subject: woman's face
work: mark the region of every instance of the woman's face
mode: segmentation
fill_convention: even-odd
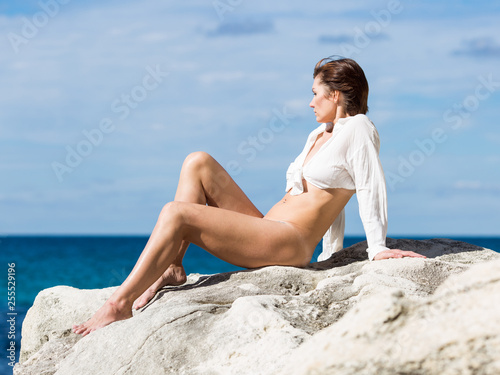
[[[338,104],[335,101],[334,97],[334,93],[330,93],[328,97],[326,96],[327,90],[326,86],[320,82],[320,78],[316,77],[313,84],[312,89],[314,97],[310,103],[310,107],[314,109],[314,114],[315,112],[317,122],[322,123],[326,123],[335,121]]]

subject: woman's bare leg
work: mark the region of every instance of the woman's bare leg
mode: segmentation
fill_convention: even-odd
[[[223,260],[242,267],[251,268],[272,265],[304,266],[310,261],[314,248],[307,243],[304,234],[291,224],[259,218],[233,211],[197,204],[174,201],[166,205],[162,211],[148,243],[131,273],[105,304],[89,321],[72,329],[76,333],[85,335],[112,322],[130,317],[133,302],[153,283],[176,258],[182,241],[193,243],[203,248]]]
[[[197,203],[203,208],[206,204],[260,218],[263,216],[227,173],[215,160],[205,153],[194,153],[187,158],[182,169],[177,193],[175,199],[180,202],[188,202]],[[168,283],[185,282],[181,280],[185,275],[182,265],[182,259],[189,243],[187,238],[178,242],[173,241],[170,245],[177,246],[177,251],[169,250],[167,259],[163,257],[159,267],[164,267],[161,271],[157,268],[148,275],[158,275],[156,279],[151,280],[150,276],[141,281],[141,285],[134,293],[127,295],[138,297],[142,294],[144,298],[137,303],[146,302],[153,297],[157,290]],[[130,308],[126,307],[130,301],[125,301],[121,298],[111,298],[94,316],[94,317],[84,324],[73,327],[74,332],[85,335],[96,329],[106,325],[113,321],[129,318],[131,314]],[[159,220],[142,254],[132,272],[119,289],[123,289],[130,279],[134,279],[138,269],[143,263],[146,251],[152,248],[158,249],[158,237],[165,237],[159,228],[160,220]],[[145,289],[143,283],[149,283]],[[137,290],[141,290],[141,294],[137,295]]]
[[[262,213],[258,210],[231,177],[215,159],[203,152],[194,152],[187,157],[183,164],[174,201],[195,203],[222,208],[262,218]],[[188,241],[183,241],[176,258],[156,282],[148,288],[134,303],[133,308],[138,309],[146,305],[162,287],[169,285],[182,285],[186,280],[186,273],[182,264],[182,260],[189,245]]]

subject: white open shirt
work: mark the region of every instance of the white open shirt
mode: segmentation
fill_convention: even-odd
[[[312,158],[303,166],[306,157],[319,135],[326,129],[326,124],[322,124],[310,133],[302,152],[290,165],[286,173],[287,178],[286,191],[293,195],[303,194],[302,178],[320,189],[335,188],[340,188],[356,190],[360,214],[366,235],[368,246],[367,250],[369,259],[373,260],[376,254],[389,248],[385,247],[387,230],[387,199],[385,179],[379,156],[380,141],[376,128],[366,115],[358,115],[339,119],[334,126],[331,138],[326,141]],[[343,248],[345,221],[345,213],[343,209],[323,237],[323,250],[317,261],[326,260],[335,252]]]

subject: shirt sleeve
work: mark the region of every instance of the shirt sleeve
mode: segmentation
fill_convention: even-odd
[[[323,238],[323,247],[322,252],[318,257],[318,261],[323,261],[329,259],[333,253],[342,250],[343,246],[344,235],[345,227],[345,210],[343,209],[329,228],[325,234]]]
[[[361,131],[356,133],[350,149],[351,151],[349,161],[350,173],[355,184],[360,216],[363,224],[367,240],[368,246],[367,250],[369,259],[372,260],[380,252],[388,249],[386,246],[387,222],[387,198],[385,178],[379,156],[379,138],[375,129],[372,131]]]

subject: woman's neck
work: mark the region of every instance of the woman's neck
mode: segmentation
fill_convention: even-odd
[[[343,107],[338,107],[338,108],[335,119],[331,122],[327,123],[325,131],[327,132],[331,132],[333,130],[334,126],[340,118],[344,118],[351,117],[350,115],[346,113]]]

